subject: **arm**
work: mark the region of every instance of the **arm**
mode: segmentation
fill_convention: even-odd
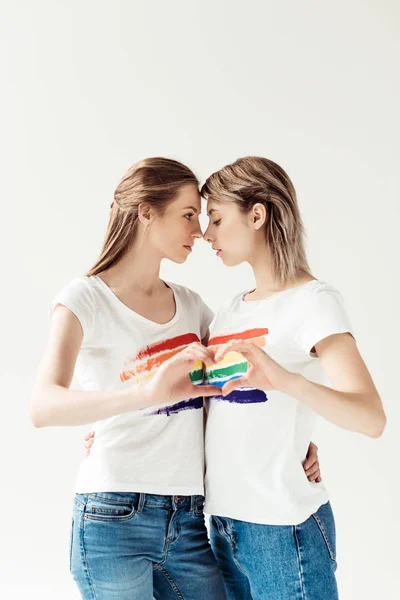
[[[191,382],[189,376],[190,369],[196,360],[208,362],[214,358],[200,343],[192,344],[164,363],[150,382],[145,385],[130,387],[126,389],[101,391],[74,391],[69,389],[83,337],[83,333],[79,320],[69,309],[62,305],[56,305],[51,322],[49,342],[33,389],[30,405],[30,414],[32,423],[36,427],[63,425],[82,425],[134,410],[150,406],[160,400],[174,402],[192,397],[194,392],[199,392]],[[202,393],[205,397],[220,391],[212,386],[202,386]]]
[[[366,366],[358,351],[354,338],[348,333],[330,335],[316,344],[316,351],[331,382],[335,389],[308,381],[301,374],[289,372],[273,360],[266,352],[250,343],[237,340],[230,342],[220,349],[216,357],[216,363],[228,352],[234,350],[242,353],[250,364],[248,372],[242,378],[226,383],[222,390],[224,395],[245,384],[267,391],[273,389],[287,393],[308,406],[333,423],[345,429],[356,431],[375,438],[382,434],[386,423],[386,419],[381,400]]]
[[[33,388],[30,405],[30,413],[32,424],[37,427],[64,425],[81,425],[147,406],[150,402],[142,390],[133,388],[110,391],[73,391],[68,389],[71,383],[76,362],[83,338],[83,333],[79,320],[69,309],[62,305],[58,305],[54,311],[51,321],[49,341]]]
[[[382,434],[386,424],[386,419],[381,400],[368,370],[359,352],[354,338],[349,333],[332,335],[320,341],[315,347],[317,354],[333,388],[310,382],[299,374],[292,374],[283,389],[333,423],[345,429],[362,433],[374,438],[378,437]]]

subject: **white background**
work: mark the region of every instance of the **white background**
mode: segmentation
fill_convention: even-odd
[[[1,342],[1,498],[0,591],[3,598],[71,599],[79,597],[68,571],[68,546],[74,478],[83,453],[82,439],[87,427],[34,429],[28,418],[29,395],[48,336],[48,307],[55,293],[73,277],[84,274],[97,258],[105,232],[113,191],[126,169],[141,157],[163,155],[184,161],[202,178],[241,155],[258,154],[274,159],[286,169],[295,184],[308,236],[308,254],[314,275],[339,287],[356,331],[358,343],[384,401],[389,425],[379,441],[343,431],[320,418],[314,440],[319,444],[322,469],[336,515],[338,535],[338,577],[342,600],[394,600],[399,597],[398,436],[399,400],[399,270],[398,266],[399,192],[399,4],[393,0],[279,1],[185,1],[153,2],[82,0],[0,1],[1,119]],[[196,289],[213,308],[232,294],[254,284],[248,266],[226,269],[202,240],[197,242],[195,251],[184,266],[165,264],[161,276]]]

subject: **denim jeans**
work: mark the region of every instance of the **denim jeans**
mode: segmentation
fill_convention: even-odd
[[[209,543],[203,512],[204,496],[167,496],[133,493],[100,492],[87,494],[76,494],[74,499],[70,547],[70,570],[84,600],[94,599],[99,600],[166,600],[226,600],[223,581]]]
[[[320,507],[318,511],[301,524],[294,526],[284,526],[262,525],[216,516],[210,517],[210,537],[213,550],[224,579],[228,600],[337,600],[338,594],[335,573],[337,567],[336,554],[335,524],[332,510],[329,502]]]

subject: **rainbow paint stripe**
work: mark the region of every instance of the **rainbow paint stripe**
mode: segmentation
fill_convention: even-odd
[[[125,368],[120,374],[120,379],[123,383],[132,379],[135,384],[142,384],[150,380],[155,374],[160,366],[167,360],[177,354],[192,343],[200,341],[198,337],[195,333],[189,333],[151,344],[140,350],[135,355],[128,358],[124,364]],[[161,408],[156,411],[149,413],[145,413],[147,416],[164,414],[168,416],[184,410],[200,409],[203,405],[203,397],[196,397]],[[194,363],[190,376],[191,381],[195,384],[201,384],[203,381],[203,365],[200,360]]]
[[[208,385],[214,385],[222,388],[225,383],[234,379],[238,379],[247,372],[248,367],[248,363],[242,354],[235,352],[230,352],[217,364],[205,369],[204,383]],[[264,328],[256,328],[240,332],[232,333],[227,335],[217,336],[210,339],[207,345],[215,352],[223,345],[232,340],[245,340],[263,348],[266,344],[266,335],[268,335],[268,329]],[[232,392],[226,396],[214,396],[213,399],[227,401],[232,403],[247,404],[266,402],[268,399],[264,391],[253,388],[240,388]]]

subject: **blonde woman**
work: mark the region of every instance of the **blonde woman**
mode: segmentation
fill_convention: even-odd
[[[256,288],[236,294],[217,313],[208,346],[215,356],[215,363],[206,368],[206,384],[220,386],[220,393],[210,398],[206,434],[206,512],[212,515],[210,526],[212,547],[223,576],[229,600],[292,600],[296,599],[337,600],[335,524],[328,493],[322,481],[311,483],[305,475],[303,467],[316,413],[340,427],[376,438],[382,434],[386,420],[381,400],[357,347],[352,326],[346,313],[340,293],[330,284],[312,276],[305,254],[302,225],[293,184],[283,169],[270,159],[246,156],[210,176],[200,192],[206,199],[210,222],[204,236],[226,265],[233,266],[247,261],[254,270]],[[319,384],[321,366],[329,378],[330,386]]]

